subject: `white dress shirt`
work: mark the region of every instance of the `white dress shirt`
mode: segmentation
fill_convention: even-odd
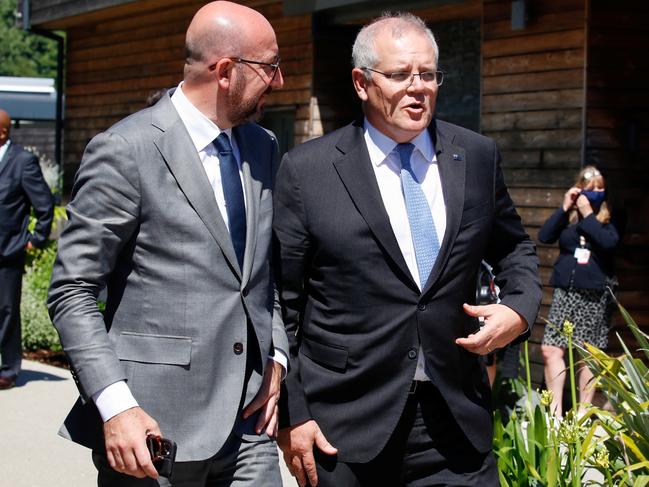
[[[411,274],[421,290],[425,284],[420,277],[400,178],[401,163],[399,154],[395,150],[398,143],[377,130],[366,119],[364,126],[364,137],[384,205],[399,246]],[[430,207],[438,239],[441,245],[446,227],[446,211],[438,165],[434,146],[428,131],[424,130],[416,137],[410,141],[415,147],[411,157],[411,166]],[[420,347],[414,380],[430,380],[425,373],[423,352]]]
[[[8,150],[11,143],[11,139],[7,139],[5,143],[1,146],[0,147],[0,161],[2,160]]]
[[[171,101],[188,132],[201,161],[223,220],[229,229],[229,223],[221,179],[218,152],[212,143],[221,132],[225,132],[229,137],[233,152],[239,166],[239,173],[242,183],[245,202],[245,187],[241,170],[240,153],[231,129],[222,130],[194,106],[182,92],[182,81],[172,95]],[[104,422],[122,412],[138,405],[125,381],[120,381],[110,385],[94,394],[92,397]],[[283,366],[285,375],[289,360],[284,352],[276,348],[274,355],[270,357]]]

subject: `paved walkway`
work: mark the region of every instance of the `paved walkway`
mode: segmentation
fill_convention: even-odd
[[[8,487],[91,487],[96,485],[96,472],[92,464],[89,450],[59,437],[57,431],[60,424],[77,397],[77,390],[68,371],[31,361],[23,361],[23,369],[15,388],[0,392],[0,485]],[[281,459],[283,487],[293,487],[297,485],[288,472]]]

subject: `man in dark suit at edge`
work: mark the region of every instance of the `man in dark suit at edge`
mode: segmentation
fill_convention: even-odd
[[[292,149],[284,158],[277,176],[274,229],[280,264],[280,293],[290,345],[290,368],[282,398],[279,443],[289,468],[302,485],[336,486],[499,485],[492,449],[492,421],[489,382],[480,355],[528,337],[537,313],[541,295],[534,244],[525,233],[504,182],[496,144],[491,139],[434,118],[435,101],[444,75],[438,71],[438,49],[433,36],[421,19],[409,14],[386,15],[363,28],[354,43],[352,79],[365,113],[365,119]],[[483,258],[494,267],[502,303],[474,307],[476,273]]]
[[[0,357],[0,390],[12,388],[21,368],[22,351],[21,338],[20,301],[26,249],[45,246],[50,231],[53,217],[53,199],[51,191],[44,179],[36,156],[10,141],[11,120],[9,114],[5,110],[0,110]],[[28,230],[30,213],[32,208],[37,219],[33,233]]]

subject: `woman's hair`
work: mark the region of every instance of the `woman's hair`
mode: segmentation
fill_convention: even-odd
[[[574,186],[581,189],[586,189],[590,190],[597,186],[597,187],[606,188],[605,179],[599,170],[594,165],[586,165],[578,174]],[[606,200],[601,205],[599,209],[596,213],[596,219],[602,223],[609,223],[611,219],[611,213],[610,208]]]

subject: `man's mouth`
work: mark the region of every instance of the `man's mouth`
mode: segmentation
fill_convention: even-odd
[[[425,107],[423,103],[417,102],[413,102],[403,107],[406,109],[411,112],[420,113],[424,111]]]

